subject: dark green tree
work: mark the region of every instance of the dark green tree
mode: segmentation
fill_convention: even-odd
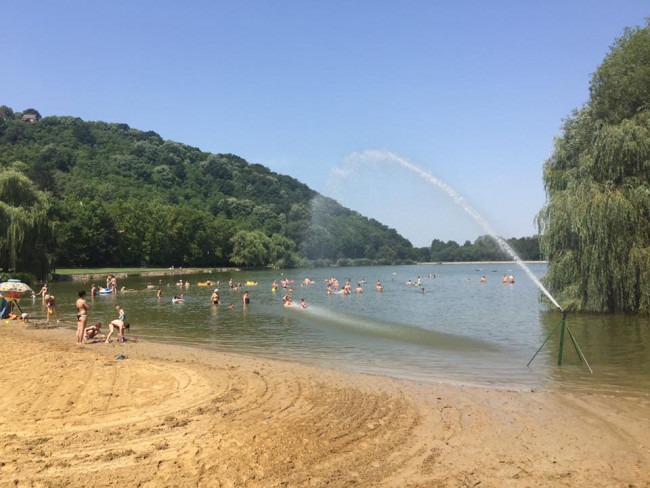
[[[233,236],[231,240],[233,248],[230,258],[233,263],[246,266],[259,266],[268,264],[270,256],[269,250],[271,241],[269,237],[259,231],[239,231]]]
[[[49,217],[50,204],[47,195],[37,189],[27,176],[13,169],[8,169],[0,171],[0,268],[6,271],[14,271],[29,272],[40,278],[44,278],[49,270],[49,257],[46,249],[50,245],[52,226]]]
[[[542,253],[550,262],[545,281],[549,289],[564,307],[572,305],[580,310],[603,312],[633,312],[650,313],[650,181],[650,25],[641,28],[627,29],[622,37],[616,41],[591,80],[589,102],[565,122],[562,136],[555,141],[554,152],[544,165],[544,182],[548,201],[538,216]]]

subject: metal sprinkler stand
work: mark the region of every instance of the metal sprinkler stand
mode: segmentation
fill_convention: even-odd
[[[592,374],[593,372],[570,329],[566,322],[567,311],[562,310],[562,321],[556,325],[527,364],[528,368],[532,362],[557,329],[559,327],[561,327],[560,336],[560,340],[557,365],[562,365],[562,359],[564,343],[565,329],[568,333],[570,338],[578,355],[579,359],[585,363]]]

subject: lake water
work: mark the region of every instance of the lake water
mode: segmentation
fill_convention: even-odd
[[[637,316],[568,314],[567,322],[593,370],[593,375],[580,360],[566,335],[562,367],[557,365],[559,330],[550,339],[530,366],[525,366],[546,337],[561,320],[561,314],[542,303],[538,289],[515,264],[484,264],[478,265],[427,265],[314,269],[285,272],[294,281],[294,301],[306,298],[308,309],[284,308],[281,301],[286,290],[271,291],[272,280],[281,281],[283,273],[272,270],[194,275],[170,274],[161,278],[163,297],[158,301],[154,290],[147,290],[148,281],[158,284],[159,278],[129,278],[118,281],[118,289],[125,285],[127,292],[91,299],[89,324],[99,320],[105,324],[116,317],[115,305],[123,306],[131,326],[130,334],[144,340],[171,342],[368,373],[425,381],[441,381],[519,389],[575,389],[648,395],[650,391],[650,318]],[[65,325],[73,328],[76,324],[74,302],[80,289],[90,290],[79,282],[51,283]],[[343,284],[349,277],[354,288],[363,279],[364,294],[327,295],[325,279],[334,276]],[[198,281],[220,280],[221,307],[212,306],[209,299],[214,287],[197,287]],[[228,281],[231,277],[250,292],[250,306],[242,308],[241,292],[229,290]],[[33,303],[24,297],[20,305],[38,318],[45,314],[41,299]],[[406,285],[408,279],[415,281],[419,275],[426,293],[420,293],[420,288]],[[538,278],[546,272],[545,264],[529,265]],[[181,291],[175,284],[180,279],[191,281],[190,289]],[[516,284],[502,284],[503,274],[515,274]],[[173,304],[171,298],[183,292],[187,298],[184,304]],[[305,276],[314,280],[314,284],[299,286]],[[374,290],[377,278],[383,284],[383,293]],[[259,283],[247,287],[246,281]],[[234,310],[227,307],[232,301]]]

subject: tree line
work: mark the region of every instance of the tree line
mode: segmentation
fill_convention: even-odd
[[[475,244],[459,246],[449,242],[450,251],[441,255],[437,246],[416,248],[395,230],[324,197],[293,178],[273,172],[260,164],[251,164],[234,154],[212,154],[180,143],[164,140],[153,131],[140,131],[121,123],[87,122],[75,117],[41,116],[35,108],[16,113],[9,107],[0,105],[0,245],[2,270],[28,270],[40,278],[56,267],[190,266],[265,266],[288,267],[340,264],[388,264],[420,261],[488,259],[498,254],[480,237]]]

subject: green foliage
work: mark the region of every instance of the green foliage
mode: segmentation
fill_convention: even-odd
[[[547,194],[547,203],[538,216],[543,254],[550,262],[545,280],[551,292],[565,306],[571,305],[579,310],[603,312],[635,312],[650,313],[648,294],[650,271],[650,106],[650,25],[643,28],[629,29],[616,42],[591,80],[591,98],[584,108],[576,112],[565,122],[563,135],[555,141],[554,152],[544,166],[544,181]]]
[[[507,261],[512,260],[512,257],[502,250],[497,243],[492,237],[485,235],[477,238],[473,244],[468,241],[461,247],[454,241],[445,242],[435,239],[433,240],[430,249],[430,261],[435,262],[443,261],[448,262],[462,261],[464,262],[475,261]],[[512,238],[505,240],[508,244],[517,254],[522,260],[529,260],[533,261],[540,260],[539,239],[536,235],[532,237]]]
[[[231,256],[231,261],[236,264],[241,264],[247,266],[259,266],[265,264],[268,260],[270,252],[269,250],[271,241],[266,235],[259,231],[240,231],[235,234],[231,240],[233,248]]]
[[[9,271],[31,271],[41,279],[46,275],[49,268],[49,259],[47,248],[51,241],[51,223],[48,218],[49,206],[49,200],[45,194],[37,189],[27,177],[14,169],[5,169],[0,172],[0,270]]]
[[[332,199],[324,198],[294,178],[277,174],[258,164],[250,164],[234,154],[210,154],[193,147],[162,139],[157,133],[137,131],[126,124],[99,122],[85,122],[75,117],[41,117],[35,109],[24,110],[37,116],[38,121],[31,123],[21,120],[23,113],[0,106],[0,169],[27,176],[39,191],[48,194],[47,220],[54,228],[54,241],[34,242],[34,249],[50,249],[54,267],[138,266],[143,262],[153,266],[225,266],[232,265],[289,267],[337,263],[405,263],[430,260],[430,248],[414,249],[409,241],[381,223],[343,207]]]

